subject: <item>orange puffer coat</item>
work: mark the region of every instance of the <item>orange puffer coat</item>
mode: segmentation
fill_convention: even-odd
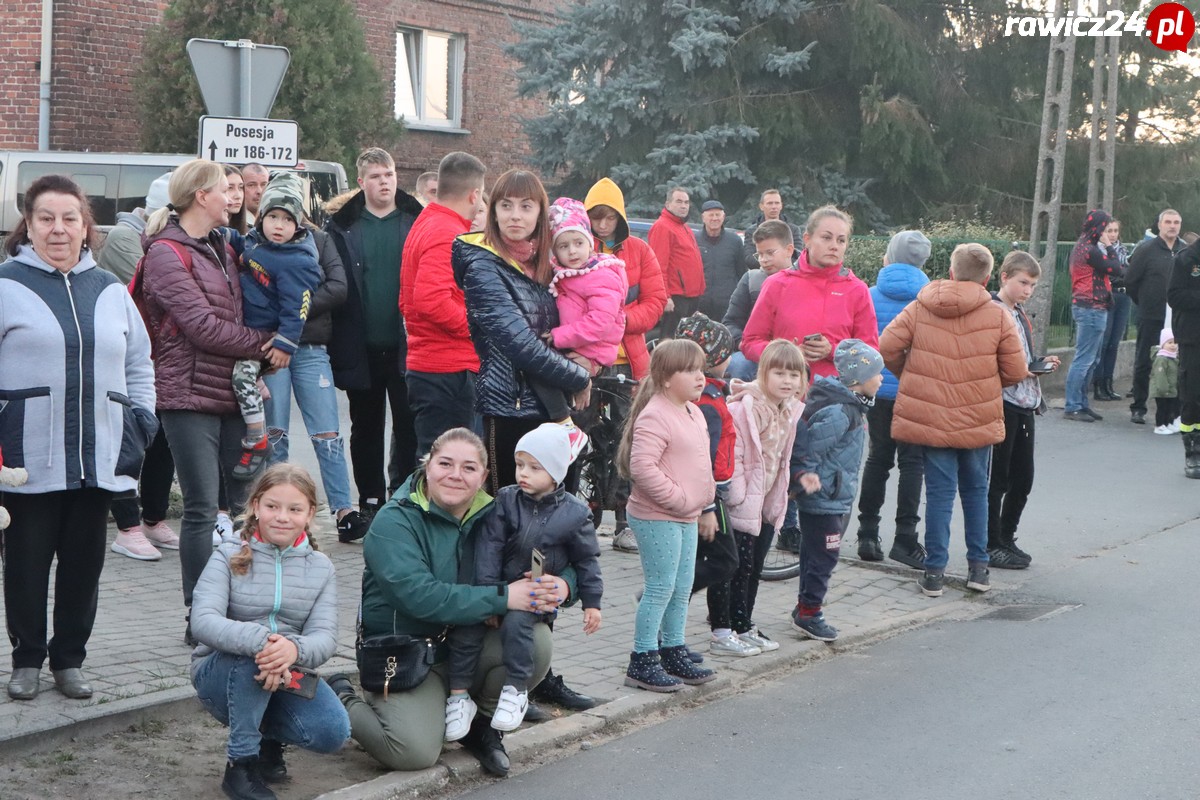
[[[900,379],[893,415],[892,434],[897,441],[942,448],[972,449],[1003,442],[1005,434],[1001,389],[1028,377],[1028,366],[1020,335],[1009,311],[1001,304],[995,303],[983,285],[962,281],[942,280],[929,283],[885,329],[880,339],[880,352],[888,369]]]

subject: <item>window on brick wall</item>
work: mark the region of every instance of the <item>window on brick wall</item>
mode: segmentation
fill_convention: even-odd
[[[455,34],[402,27],[396,34],[395,116],[404,118],[407,124],[419,127],[436,127],[459,128],[461,124],[461,93],[465,39]]]

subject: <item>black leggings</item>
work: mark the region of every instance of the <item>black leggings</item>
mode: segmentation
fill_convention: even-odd
[[[758,536],[738,531],[733,532],[737,547],[738,564],[732,578],[726,583],[710,585],[708,595],[710,618],[710,625],[713,630],[728,628],[739,634],[747,632],[753,628],[752,617],[763,565],[774,538],[774,527],[768,524],[763,526]]]

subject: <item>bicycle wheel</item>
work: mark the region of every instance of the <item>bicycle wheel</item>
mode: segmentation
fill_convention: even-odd
[[[796,578],[800,572],[799,541],[785,534],[785,528],[772,546],[766,557],[761,575],[761,580],[772,581],[778,581]]]

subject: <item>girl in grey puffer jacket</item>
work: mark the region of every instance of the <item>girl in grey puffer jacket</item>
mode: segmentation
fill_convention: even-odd
[[[213,553],[194,590],[191,620],[193,634],[201,644],[193,653],[192,682],[204,707],[230,729],[227,750],[228,762],[222,787],[233,798],[274,796],[260,782],[280,780],[287,775],[281,751],[285,743],[320,752],[338,752],[350,736],[347,712],[330,687],[311,672],[333,655],[337,644],[336,582],[332,562],[309,541],[308,529],[316,510],[316,488],[310,475],[300,467],[282,463],[267,470],[251,489],[241,544],[225,543]],[[315,684],[315,695],[305,692]]]

